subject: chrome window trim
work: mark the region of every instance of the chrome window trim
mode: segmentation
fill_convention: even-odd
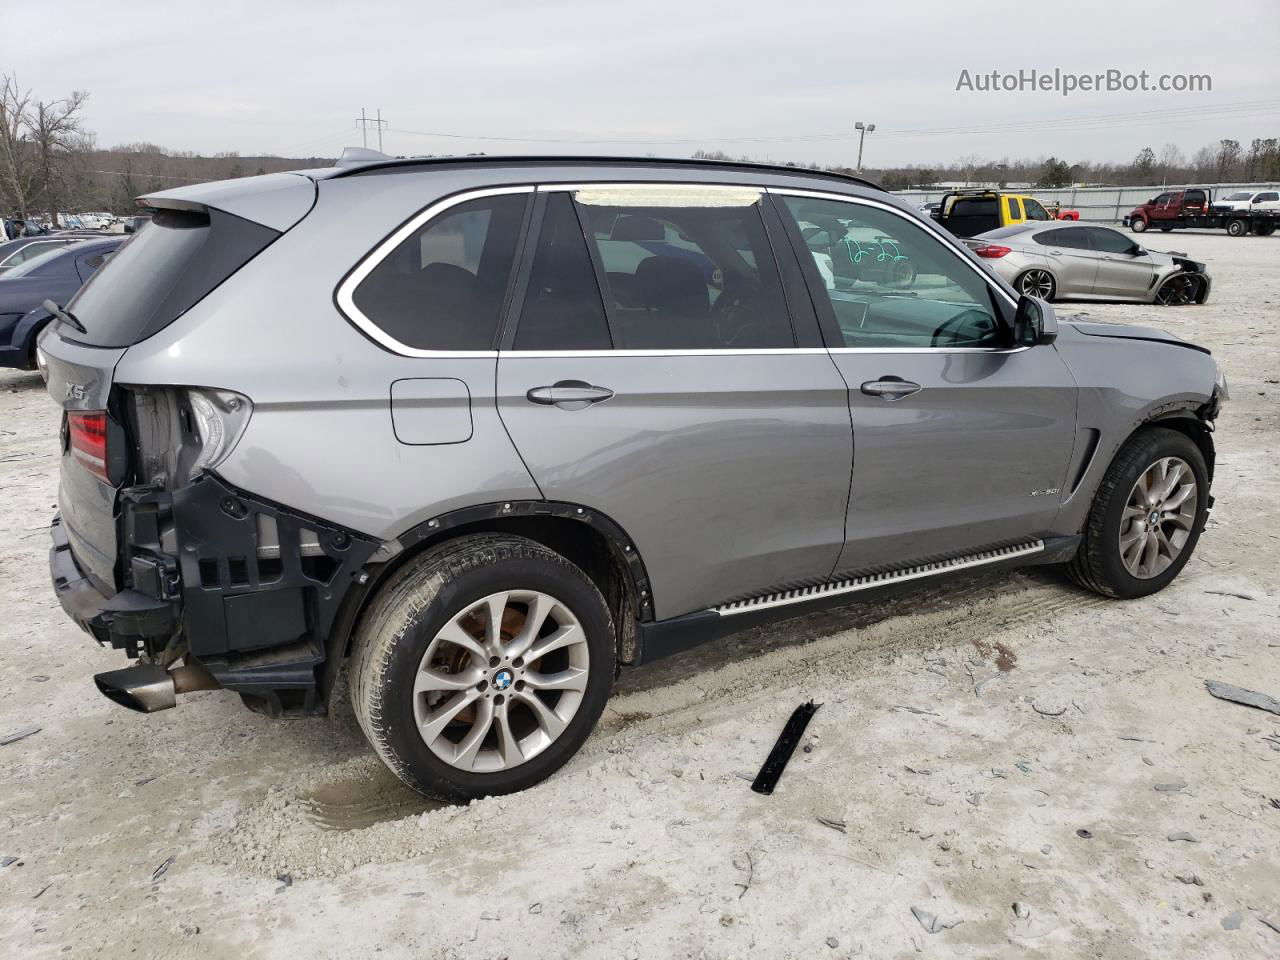
[[[562,350],[442,350],[411,347],[388,334],[354,304],[354,291],[364,279],[406,239],[428,222],[455,206],[472,200],[503,195],[571,191],[600,186],[618,187],[650,185],[603,181],[559,184],[529,184],[468,190],[452,195],[426,207],[406,222],[364,256],[338,286],[334,298],[345,318],[373,341],[400,356],[427,359],[496,359],[500,357],[538,359],[749,356],[847,354],[1010,354],[1029,349],[1026,345],[1008,348],[963,347],[877,347],[700,349]],[[886,210],[920,226],[923,222],[888,204],[849,195],[792,188],[758,187],[761,192],[863,204]],[[989,286],[993,286],[982,271],[949,246],[946,235],[931,224],[922,224],[935,234],[957,259],[969,266]],[[694,183],[696,187],[724,186],[728,189],[756,188],[751,185]],[[996,288],[1015,308],[1017,302],[1001,289]]]
[[[498,357],[498,350],[438,350],[410,347],[385,332],[356,306],[353,299],[355,288],[405,240],[425,224],[451,208],[472,200],[505,195],[534,193],[536,186],[526,185],[468,190],[445,198],[427,207],[402,225],[364,257],[339,285],[335,293],[337,305],[348,320],[367,336],[394,353],[410,357],[422,358],[489,359]]]

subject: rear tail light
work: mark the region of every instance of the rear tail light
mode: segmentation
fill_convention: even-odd
[[[1005,256],[1012,252],[1011,247],[991,244],[988,244],[974,248],[973,252],[980,257],[992,259],[1000,258]]]
[[[102,411],[87,412],[73,411],[67,414],[69,449],[75,460],[90,473],[107,483],[111,482],[108,470],[108,425],[107,414]]]

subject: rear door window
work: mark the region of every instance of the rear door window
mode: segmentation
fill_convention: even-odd
[[[1085,250],[1092,249],[1088,234],[1088,228],[1061,228],[1052,230],[1042,231],[1035,235],[1035,241],[1042,245]]]
[[[515,350],[609,350],[612,345],[606,316],[588,246],[570,196],[566,191],[549,194],[542,221],[529,280],[513,344]]]
[[[421,350],[494,350],[495,340],[530,193],[515,193],[464,201],[426,222],[395,247],[358,283],[351,297],[362,316],[401,345]],[[148,237],[154,232],[150,227],[137,236]]]
[[[577,192],[577,203],[598,259],[616,349],[716,350],[786,348],[796,344],[780,278],[759,209],[760,191],[717,187],[705,189],[674,187],[668,190],[605,187]]]

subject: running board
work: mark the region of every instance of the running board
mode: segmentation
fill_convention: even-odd
[[[1044,552],[1045,542],[1038,539],[1031,542],[998,548],[953,558],[880,573],[861,576],[821,585],[796,589],[725,604],[712,608],[712,612],[725,617],[841,595],[994,563],[998,563]]]

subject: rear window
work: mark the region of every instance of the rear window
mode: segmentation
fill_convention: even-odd
[[[993,198],[960,198],[955,201],[951,211],[953,216],[988,216],[993,217],[997,216],[997,200]]]
[[[88,333],[77,333],[65,324],[60,330],[61,336],[94,346],[123,348],[150,337],[177,319],[281,234],[269,228],[213,209],[203,213],[158,209],[149,228],[122,244],[104,267],[96,271],[67,307],[85,327]]]

